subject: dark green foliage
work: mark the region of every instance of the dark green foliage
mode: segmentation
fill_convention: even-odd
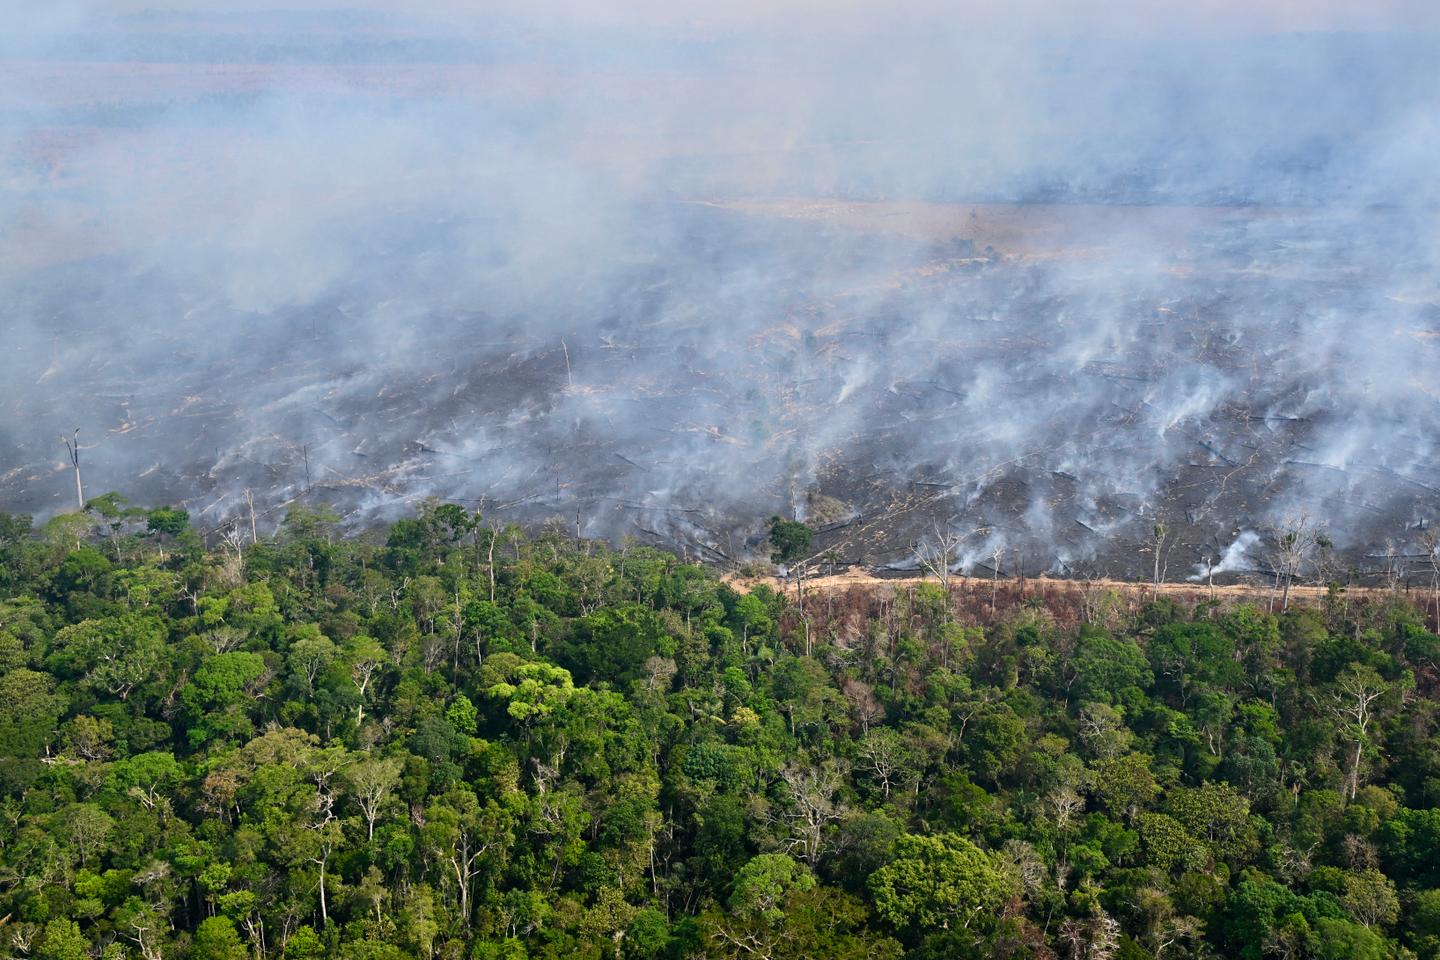
[[[785,520],[778,516],[773,516],[768,522],[769,539],[772,546],[772,559],[778,563],[790,563],[804,558],[809,547],[812,537],[812,530],[802,522]]]
[[[623,687],[641,675],[646,660],[653,656],[675,654],[675,641],[665,634],[664,627],[655,612],[639,604],[626,604],[603,609],[577,620],[571,628],[571,636],[554,646],[554,658],[562,665],[568,667],[579,681],[604,680]]]
[[[1082,628],[1069,668],[1073,673],[1072,693],[1077,701],[1095,701],[1116,704],[1128,691],[1150,686],[1151,676],[1144,653],[1133,641],[1114,639],[1096,628]]]
[[[532,537],[448,504],[429,503],[382,534],[345,540],[327,508],[292,511],[273,540],[207,551],[182,510],[145,510],[109,493],[34,532],[28,519],[0,515],[0,957],[97,960],[532,960],[575,957],[599,960],[1160,957],[1440,958],[1440,641],[1405,603],[1344,601],[1275,616],[1250,606],[1117,603],[1099,625],[1075,625],[1074,610],[1036,601],[992,617],[988,586],[950,596],[933,585],[798,602],[763,586],[745,594],[659,550],[579,542],[554,527]],[[775,518],[769,530],[777,561],[805,559],[810,528]]]

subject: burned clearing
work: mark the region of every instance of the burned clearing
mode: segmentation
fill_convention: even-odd
[[[10,507],[46,513],[69,502],[57,438],[79,414],[91,490],[122,489],[141,500],[182,502],[209,529],[239,514],[246,489],[272,519],[297,498],[337,503],[355,524],[405,512],[424,496],[455,500],[507,521],[560,519],[583,535],[660,541],[716,562],[763,557],[763,520],[775,512],[805,518],[819,502],[817,547],[833,561],[902,570],[916,568],[915,544],[941,528],[965,535],[960,567],[1067,576],[1150,576],[1156,524],[1164,524],[1162,567],[1173,580],[1215,564],[1245,531],[1269,532],[1302,513],[1326,528],[1337,547],[1335,574],[1385,572],[1414,554],[1440,500],[1435,439],[1440,413],[1430,372],[1440,358],[1440,298],[1415,265],[1415,224],[1387,209],[652,200],[599,267],[579,263],[539,301],[504,295],[497,276],[453,285],[485,251],[459,243],[484,230],[425,208],[354,225],[374,252],[372,273],[303,306],[238,313],[203,287],[138,273],[122,254],[48,267],[19,282],[7,310],[50,319],[6,389],[0,495]],[[1262,544],[1220,572],[1266,570]]]
[[[60,27],[0,42],[0,329],[0,505],[45,516],[76,502],[63,438],[79,434],[86,491],[183,505],[208,532],[255,512],[268,529],[296,502],[332,502],[356,529],[407,514],[428,496],[458,502],[503,522],[559,522],[577,535],[658,542],[720,564],[768,559],[764,521],[776,514],[808,521],[822,561],[914,572],[926,540],[955,537],[959,569],[1079,577],[1273,576],[1280,530],[1303,521],[1318,547],[1307,575],[1392,577],[1423,569],[1440,500],[1440,289],[1436,280],[1436,43],[1410,34],[1160,31],[1141,41],[1126,14],[1113,34],[966,15],[911,19],[857,10],[846,16],[624,29],[477,12],[472,18],[265,13],[233,21],[179,13],[115,18],[73,37]]]

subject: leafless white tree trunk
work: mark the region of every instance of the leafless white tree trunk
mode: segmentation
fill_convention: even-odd
[[[998,580],[1001,565],[1005,551],[1003,546],[996,546],[993,550],[990,557],[992,564],[992,592],[991,615],[995,615],[998,596]]]
[[[81,477],[80,460],[80,449],[78,441],[78,427],[74,432],[73,438],[62,438],[68,452],[73,468],[75,480],[77,501],[77,509],[83,511],[85,507]]]
[[[248,506],[252,544],[258,542],[258,537],[255,506],[252,491],[247,487],[244,492],[245,499]]]
[[[1440,533],[1432,529],[1426,529],[1421,536],[1421,543],[1425,550],[1427,561],[1431,569],[1431,602],[1436,629],[1440,629]]]
[[[1164,523],[1155,523],[1152,528],[1153,568],[1152,585],[1158,589],[1166,570],[1162,566],[1162,560],[1165,553],[1165,545],[1168,535],[1168,531]]]
[[[1331,710],[1344,721],[1346,738],[1354,745],[1349,758],[1346,780],[1346,790],[1349,800],[1353,801],[1358,793],[1361,762],[1375,703],[1385,692],[1384,682],[1371,671],[1358,669],[1345,672],[1339,679],[1331,696]]]

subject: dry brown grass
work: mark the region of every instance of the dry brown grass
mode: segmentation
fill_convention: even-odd
[[[1122,595],[1164,596],[1193,601],[1210,598],[1233,600],[1266,600],[1279,594],[1273,586],[1261,582],[1218,584],[1211,588],[1202,583],[1184,582],[1164,582],[1157,586],[1150,583],[1101,578],[1088,580],[1037,577],[1021,579],[1006,578],[999,581],[1008,592],[1018,587],[1035,595],[1087,591],[1113,591]],[[859,568],[852,568],[837,574],[804,578],[805,593],[841,592],[855,588],[885,589],[903,589],[923,583],[937,583],[933,577],[896,577],[880,576]],[[745,593],[764,583],[777,591],[795,591],[796,582],[773,576],[746,576],[728,574],[721,579],[738,592]],[[1294,585],[1289,593],[1292,599],[1321,600],[1329,594],[1329,586]],[[987,592],[993,586],[987,577],[956,578],[957,590]],[[1379,587],[1349,586],[1344,589],[1348,595],[1379,596],[1392,592]]]

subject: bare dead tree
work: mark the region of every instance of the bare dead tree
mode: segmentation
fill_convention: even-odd
[[[1153,525],[1151,541],[1153,552],[1153,572],[1152,583],[1158,593],[1158,587],[1162,581],[1168,568],[1168,563],[1164,562],[1168,557],[1165,548],[1169,532],[1165,524],[1158,522]]]
[[[36,933],[39,932],[39,926],[32,924],[22,923],[11,928],[9,932],[9,943],[20,956],[26,956],[30,953]],[[9,914],[5,919],[9,921]]]
[[[781,777],[786,786],[790,801],[789,808],[783,814],[791,829],[791,836],[784,845],[784,849],[806,863],[813,864],[818,860],[826,830],[829,824],[841,818],[845,812],[844,806],[837,798],[845,779],[845,770],[833,761],[818,767],[810,767],[799,764],[788,765],[781,771]]]
[[[134,932],[125,934],[126,938],[136,942],[143,960],[161,960],[162,955],[161,951],[154,941],[154,936],[151,932],[159,922],[151,922],[152,914],[147,911],[137,915],[131,922],[130,926]]]
[[[804,652],[806,657],[812,656],[812,621],[804,606],[803,595],[797,601],[794,609],[803,628],[804,634]]]
[[[1083,809],[1085,804],[1084,798],[1073,786],[1061,785],[1050,792],[1045,799],[1045,804],[1056,827],[1062,832],[1067,831]]]
[[[965,541],[978,534],[984,532],[986,528],[980,528],[962,534],[950,529],[943,529],[937,523],[931,536],[913,545],[916,558],[923,571],[937,579],[948,596],[956,564],[960,561],[961,548]]]
[[[1121,928],[1118,923],[1101,909],[1097,916],[1084,920],[1070,918],[1060,926],[1059,940],[1066,945],[1069,956],[1075,960],[1111,960],[1119,949]]]
[[[867,731],[860,742],[860,758],[881,787],[885,797],[889,798],[896,781],[901,779],[906,771],[906,746],[902,737],[892,729],[883,727],[873,731]]]
[[[1352,802],[1358,793],[1361,764],[1365,748],[1370,739],[1370,728],[1374,719],[1374,704],[1386,693],[1386,684],[1372,669],[1350,669],[1339,678],[1330,696],[1330,709],[1342,722],[1344,739],[1353,745],[1348,761],[1345,783],[1345,793]]]
[[[243,561],[243,535],[238,523],[230,522],[221,531],[222,542],[234,552],[236,563]]]
[[[1096,595],[1096,587],[1092,578],[1087,575],[1080,582],[1080,614],[1082,622],[1087,624],[1095,622],[1098,612],[1098,601]]]
[[[1149,923],[1146,935],[1146,939],[1151,948],[1151,955],[1157,960],[1163,960],[1171,947],[1182,947],[1186,941],[1193,942],[1199,939],[1203,931],[1201,923],[1196,917],[1170,914],[1156,917]]]
[[[399,779],[402,768],[401,761],[392,758],[366,760],[352,766],[346,771],[346,779],[352,796],[364,815],[367,825],[367,841],[373,842],[375,826]]]
[[[937,524],[932,535],[914,544],[913,549],[918,563],[924,572],[936,578],[948,595],[954,565],[958,558],[959,550],[963,537],[949,530],[944,530]]]
[[[62,438],[68,452],[73,468],[75,480],[77,501],[77,509],[83,511],[85,507],[81,478],[80,459],[80,448],[78,440],[78,427],[74,432],[73,438]]]
[[[1398,591],[1401,582],[1405,577],[1407,570],[1408,560],[1403,551],[1394,541],[1387,539],[1383,556],[1385,563],[1385,577],[1388,590],[1393,593]]]
[[[998,596],[998,578],[1000,574],[1000,568],[1005,551],[1004,546],[997,544],[992,551],[990,557],[992,564],[992,591],[991,614],[995,615]]]
[[[849,679],[844,682],[842,691],[855,717],[860,723],[864,734],[868,735],[872,723],[878,722],[885,717],[884,705],[875,697],[872,685],[856,679]]]
[[[252,544],[258,542],[258,537],[255,506],[253,496],[251,489],[245,488],[244,495],[249,512],[251,539]]]
[[[1290,589],[1305,567],[1322,535],[1321,531],[1304,510],[1283,521],[1271,532],[1276,546],[1265,558],[1275,576],[1277,588],[1281,590],[1281,612],[1288,610]]]
[[[1440,531],[1428,528],[1421,533],[1420,542],[1425,551],[1426,559],[1431,571],[1431,603],[1433,610],[1434,623],[1440,630]]]

